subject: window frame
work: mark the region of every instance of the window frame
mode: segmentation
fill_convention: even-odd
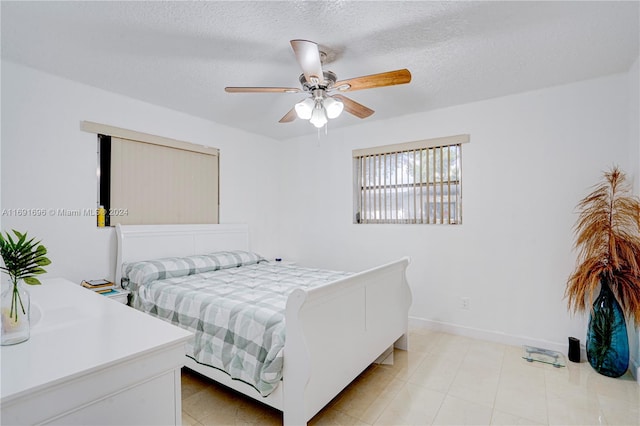
[[[192,223],[219,223],[220,189],[219,181],[220,175],[219,152],[217,148],[196,144],[97,123],[81,121],[81,130],[97,134],[98,156],[98,189],[97,206],[103,206],[106,210],[105,226],[113,226],[118,223],[129,224],[169,224]],[[149,173],[144,173],[142,182],[154,176],[176,182],[200,182],[216,180],[205,185],[181,185],[194,193],[213,194],[213,199],[196,198],[194,202],[186,204],[185,208],[175,208],[176,204],[166,204],[175,207],[170,211],[154,209],[151,207],[134,212],[135,217],[127,218],[127,206],[113,206],[115,186],[111,175],[114,165],[112,142],[124,146],[138,147],[147,153],[140,157],[142,170],[146,166]],[[158,166],[163,162],[151,165],[147,160],[160,159],[167,156],[173,151],[184,163],[173,163],[163,168]],[[173,192],[166,186],[162,187],[158,186],[155,191],[162,190],[162,195],[168,196],[165,203],[172,203],[171,194],[177,195],[176,201],[185,191]],[[206,171],[207,179],[197,179],[197,170]],[[197,167],[204,161],[214,169]],[[129,161],[137,155],[130,151],[124,151],[131,153],[125,157]],[[166,174],[175,171],[175,179]],[[136,194],[127,190],[119,194]],[[203,204],[212,207],[204,209],[200,208]],[[192,163],[193,167],[183,167]],[[139,198],[128,198],[135,201]],[[145,195],[146,191],[140,195]]]
[[[462,144],[468,143],[470,138],[468,134],[467,134],[352,150],[353,166],[353,224],[462,224]],[[452,147],[456,154],[452,164]],[[441,174],[446,165],[446,176]],[[453,193],[454,201],[450,200]],[[451,174],[453,168],[455,173]]]

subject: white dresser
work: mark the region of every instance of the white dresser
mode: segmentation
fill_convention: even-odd
[[[0,347],[1,380],[0,385],[0,420],[3,425],[58,424],[71,425],[161,425],[181,423],[181,379],[180,370],[185,360],[185,343],[191,337],[191,333],[83,288],[65,279],[42,280],[42,286],[31,286],[32,316],[37,322],[31,329],[31,339],[18,345]]]

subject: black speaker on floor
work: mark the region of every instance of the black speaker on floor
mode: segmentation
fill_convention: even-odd
[[[570,337],[568,338],[569,342],[568,357],[570,361],[578,363],[580,362],[580,340],[574,337]]]

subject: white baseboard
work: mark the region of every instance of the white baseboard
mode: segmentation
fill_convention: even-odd
[[[568,350],[568,338],[566,343],[554,342],[542,339],[536,339],[525,336],[519,336],[493,331],[486,330],[426,319],[410,317],[409,322],[410,327],[427,329],[488,341],[514,346],[526,345],[548,349],[559,352],[567,356]],[[582,341],[580,347],[581,357],[581,361],[586,361],[586,350]]]
[[[630,369],[636,380],[636,381],[640,387],[640,359],[631,359],[630,362]]]

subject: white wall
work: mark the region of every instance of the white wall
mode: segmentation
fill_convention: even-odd
[[[632,165],[629,171],[634,180],[634,192],[640,195],[640,64],[640,57],[634,63],[631,68],[628,75],[628,84],[630,97],[629,102],[629,125],[630,157],[632,160]]]
[[[626,171],[632,166],[628,154],[628,85],[627,74],[583,82],[341,129],[329,128],[329,133],[318,142],[315,134],[286,141],[289,155],[283,193],[297,195],[283,198],[282,222],[287,224],[282,237],[283,254],[307,264],[357,270],[407,255],[413,259],[407,275],[413,292],[412,316],[417,323],[441,327],[476,336],[516,343],[528,342],[564,350],[568,336],[577,336],[584,344],[586,325],[585,316],[571,317],[562,296],[575,261],[572,228],[576,218],[575,205],[600,179],[604,170],[617,163]],[[352,225],[352,149],[451,135],[469,133],[472,141],[463,146],[463,224],[459,226],[435,225]],[[470,310],[461,310],[461,297],[470,297]],[[368,105],[374,109],[394,106]]]
[[[80,120],[89,120],[221,148],[221,223],[250,223],[253,249],[267,256],[278,255],[308,264],[339,269],[359,270],[409,254],[413,260],[408,275],[414,297],[411,314],[415,322],[477,336],[515,343],[530,343],[563,350],[569,335],[585,339],[586,317],[568,315],[563,297],[565,283],[575,263],[572,232],[576,205],[609,166],[618,164],[639,180],[640,154],[638,144],[637,83],[638,61],[630,73],[567,85],[341,129],[332,128],[318,140],[314,129],[306,137],[280,142],[69,81],[5,61],[2,65],[2,172],[0,206],[4,208],[82,208],[96,206],[96,136],[79,130]],[[463,147],[463,224],[459,226],[383,225],[352,225],[351,149],[469,132],[472,142]],[[2,228],[25,230],[42,239],[50,250],[52,262],[48,276],[64,276],[76,281],[87,278],[111,277],[115,259],[115,236],[111,229],[96,229],[93,217],[4,217]],[[470,311],[460,309],[460,297],[470,297]]]
[[[640,195],[640,71],[640,58],[635,61],[629,72],[628,83],[630,96],[629,103],[629,136],[630,156],[632,163],[630,170],[630,176],[634,176],[634,191],[636,195]],[[630,367],[634,372],[639,383],[640,383],[640,325],[636,324],[635,327],[629,326],[629,341],[631,356]]]
[[[266,256],[276,255],[279,189],[277,185],[263,186],[264,178],[272,174],[272,166],[277,160],[281,144],[269,138],[240,131],[201,119],[66,80],[3,60],[2,65],[2,154],[1,208],[6,209],[27,208],[58,209],[95,208],[97,198],[96,157],[96,135],[80,131],[80,121],[87,120],[219,148],[221,152],[220,163],[220,223],[248,223],[250,227],[252,248]],[[102,277],[113,278],[116,241],[112,228],[96,228],[95,217],[55,217],[48,214],[44,217],[2,217],[3,230],[15,228],[40,238],[49,250],[52,262],[46,277],[64,276],[74,281]]]

